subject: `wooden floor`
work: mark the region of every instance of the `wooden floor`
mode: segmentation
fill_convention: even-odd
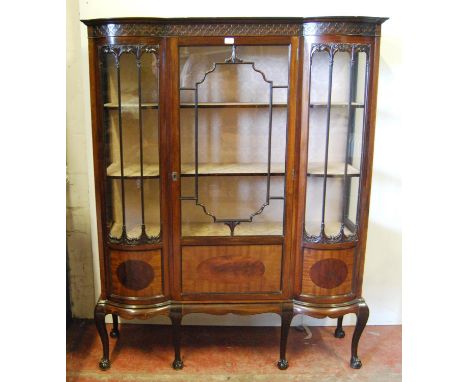
[[[121,326],[121,335],[119,340],[110,339],[110,358],[112,365],[110,370],[100,372],[98,365],[102,350],[99,338],[92,321],[74,321],[67,331],[67,381],[213,381],[262,381],[269,382],[292,381],[304,382],[309,381],[339,381],[380,382],[401,381],[401,326],[368,326],[361,337],[359,354],[364,366],[359,370],[354,370],[349,367],[352,327],[345,327],[345,339],[336,339],[333,335],[334,327],[311,327],[312,339],[305,339],[306,334],[292,327],[289,335],[287,356],[290,367],[285,371],[278,370],[275,365],[278,358],[280,332],[278,327],[217,327],[183,326],[182,347],[183,370],[178,371],[172,370],[173,350],[171,343],[171,331],[169,326],[128,324]]]

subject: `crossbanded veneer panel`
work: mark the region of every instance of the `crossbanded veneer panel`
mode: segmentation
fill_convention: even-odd
[[[111,292],[114,296],[146,299],[162,295],[162,285],[161,250],[141,251],[121,251],[111,250],[110,255],[111,281],[112,286]]]
[[[240,245],[238,246],[183,246],[182,251],[182,294],[207,293],[277,293],[281,291],[282,245]]]
[[[331,296],[344,295],[352,292],[352,283],[354,268],[354,254],[355,248],[335,250],[317,250],[304,248],[303,257],[302,288],[302,294],[314,296]]]

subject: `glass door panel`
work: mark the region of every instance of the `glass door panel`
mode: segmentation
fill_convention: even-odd
[[[309,128],[307,182],[305,224],[305,240],[312,242],[335,242],[356,240],[358,231],[358,220],[361,167],[361,158],[363,137],[368,66],[368,46],[347,44],[313,44],[310,60]]]
[[[289,46],[236,46],[184,47],[179,48],[180,72],[180,123],[182,236],[283,235],[284,198],[284,181],[286,152],[287,102],[289,78]]]
[[[160,221],[159,146],[158,108],[159,96],[159,70],[158,47],[146,45],[111,45],[101,47],[101,74],[103,106],[103,125],[106,162],[106,193],[108,238],[110,242],[124,244],[138,244],[159,242],[161,227]]]

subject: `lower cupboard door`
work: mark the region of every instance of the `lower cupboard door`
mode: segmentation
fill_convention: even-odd
[[[338,302],[352,299],[354,297],[353,288],[353,284],[355,260],[355,248],[335,250],[320,250],[303,248],[302,290],[300,298],[319,302]]]
[[[163,296],[162,252],[159,248],[158,250],[134,251],[110,250],[110,267],[111,277],[110,281],[111,299],[125,303],[142,304],[155,302],[153,300],[160,300]]]

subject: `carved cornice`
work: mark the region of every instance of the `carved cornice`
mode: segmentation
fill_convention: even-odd
[[[244,36],[269,35],[300,35],[302,25],[298,24],[273,24],[275,23],[267,24],[236,23],[230,24],[165,24],[141,24],[123,23],[121,24],[115,24],[97,25],[92,27],[90,37],[130,36],[149,36],[153,37],[176,36],[223,36],[227,35]]]
[[[339,21],[335,22],[282,23],[185,23],[181,24],[147,23],[109,23],[105,24],[91,25],[89,31],[89,36],[94,38],[103,37],[134,36],[156,37],[175,36],[262,36],[266,35],[295,36],[327,35],[334,34],[344,35],[375,36],[379,30],[377,24],[362,22],[350,22]]]

